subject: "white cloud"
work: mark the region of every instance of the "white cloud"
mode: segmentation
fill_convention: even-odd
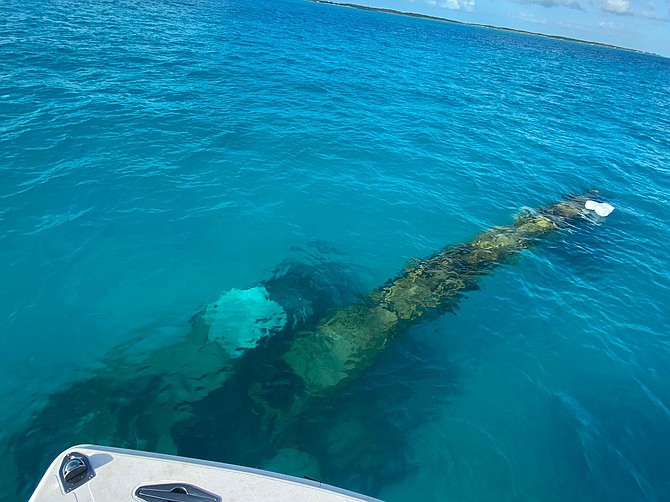
[[[643,18],[666,22],[670,21],[670,8],[668,13],[664,15],[658,12],[653,3],[648,3],[646,9],[639,12],[636,14]],[[667,4],[670,6],[670,0],[667,0]]]
[[[632,0],[602,0],[600,5],[601,11],[612,14],[638,17],[663,22],[670,22],[670,12],[665,16],[659,13],[653,1],[647,1],[645,9],[641,10],[641,6],[638,5],[638,8],[634,8],[632,4]],[[666,0],[666,2],[670,7],[670,0]]]
[[[607,22],[600,22],[599,25],[600,28],[612,30],[620,30],[624,29],[624,25],[621,23],[615,23],[611,21]]]
[[[653,10],[644,10],[639,13],[640,17],[656,20],[661,20],[664,18],[662,18]]]
[[[630,0],[603,0],[601,7],[602,11],[616,14],[621,15],[633,15],[630,5]]]
[[[545,7],[559,7],[561,6],[583,11],[584,9],[578,0],[516,0],[522,3],[539,5]]]
[[[547,24],[547,19],[542,17],[538,17],[532,14],[525,12],[520,12],[510,17],[524,21],[535,24]]]
[[[475,4],[475,0],[423,0],[423,4],[424,3],[431,6],[453,10],[464,10],[470,12],[474,11]]]

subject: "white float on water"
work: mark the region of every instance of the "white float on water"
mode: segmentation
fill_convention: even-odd
[[[604,202],[600,203],[592,200],[587,200],[585,203],[585,208],[588,210],[594,211],[598,216],[605,217],[612,213],[615,208],[610,204]]]

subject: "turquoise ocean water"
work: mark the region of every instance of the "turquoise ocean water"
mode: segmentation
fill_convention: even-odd
[[[336,305],[395,276],[412,257],[426,257],[448,244],[468,241],[484,228],[509,223],[521,206],[537,207],[595,187],[617,209],[604,222],[563,231],[483,279],[454,313],[416,326],[390,346],[361,377],[313,408],[299,446],[287,439],[270,447],[247,426],[245,405],[225,397],[196,404],[192,425],[176,428],[178,452],[309,476],[389,500],[670,500],[670,294],[670,59],[530,36],[290,0],[119,1],[4,1],[0,6],[0,332],[0,408],[3,500],[25,500],[51,458],[67,445],[83,441],[165,451],[163,430],[137,425],[155,387],[134,384],[116,395],[105,395],[104,377],[133,382],[134,365],[112,365],[115,354],[131,362],[181,342],[191,329],[189,319],[231,288],[246,288],[272,277],[280,264],[304,264],[304,280],[316,283]],[[103,410],[128,433],[114,438],[100,417]],[[67,428],[69,413],[90,422],[84,432]],[[235,446],[215,448],[229,437],[237,439]],[[204,382],[198,393],[216,392]]]

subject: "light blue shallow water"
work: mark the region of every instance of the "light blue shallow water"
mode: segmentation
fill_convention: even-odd
[[[189,332],[188,319],[224,291],[267,279],[277,264],[304,250],[313,260],[336,261],[352,276],[340,279],[364,292],[396,274],[409,258],[427,256],[448,244],[467,241],[484,228],[510,222],[518,208],[556,202],[566,194],[596,188],[618,209],[602,224],[565,232],[483,280],[480,291],[470,293],[456,313],[415,328],[386,351],[360,380],[331,399],[367,428],[335,418],[323,437],[355,436],[361,452],[340,466],[337,441],[314,440],[311,455],[320,456],[322,480],[392,500],[667,500],[670,495],[670,325],[666,316],[670,301],[670,60],[566,42],[290,0],[262,0],[26,2],[7,0],[0,7],[0,311],[1,447],[11,460],[21,457],[16,441],[55,393],[105,367],[108,351],[139,336],[149,352],[171,344]],[[19,475],[10,468],[5,500],[21,499],[32,489],[40,470]],[[29,452],[49,459],[69,437],[47,438],[54,451]],[[301,474],[280,457],[271,467]],[[99,434],[86,441],[107,442],[103,424]],[[268,459],[251,457],[250,464],[261,465]],[[233,430],[212,430],[211,434],[238,434]]]

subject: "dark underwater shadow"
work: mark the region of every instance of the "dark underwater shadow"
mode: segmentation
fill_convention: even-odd
[[[173,454],[184,454],[189,448],[178,447],[173,438],[173,426],[191,417],[198,423],[201,408],[205,417],[212,414],[197,404],[221,386],[238,368],[247,366],[245,355],[233,357],[207,338],[208,329],[200,312],[191,318],[191,330],[181,339],[167,346],[147,350],[142,345],[142,335],[110,351],[97,369],[82,372],[84,376],[60,391],[49,396],[44,406],[17,426],[17,431],[7,433],[4,448],[10,458],[1,480],[8,495],[3,500],[26,500],[53,458],[63,450],[75,444],[90,443]],[[250,350],[250,362],[259,355],[272,353],[273,348],[306,323],[353,299],[360,288],[351,267],[340,257],[333,258],[310,247],[292,250],[289,257],[273,270],[269,279],[261,282],[273,298],[284,307],[287,317],[287,326],[281,333],[270,333],[260,341],[260,350]],[[199,436],[251,438],[242,448],[255,456],[265,448],[260,441],[238,431],[222,429],[221,424],[213,423],[199,431]],[[228,394],[226,406],[237,409],[249,408],[241,395]],[[225,450],[215,460],[233,462],[238,458],[226,457]],[[236,424],[251,429],[254,424],[253,419]]]
[[[283,360],[275,357],[285,351],[279,347],[264,351],[250,352],[234,374],[220,387],[194,405],[192,414],[173,428],[173,437],[181,455],[274,470],[300,477],[305,477],[375,496],[386,485],[407,475],[417,468],[406,456],[408,432],[431,420],[444,406],[459,395],[458,375],[442,354],[421,346],[409,334],[397,340],[351,383],[325,396],[310,397],[308,404],[296,409],[295,395],[304,392],[302,383]],[[273,412],[268,416],[268,404]]]

